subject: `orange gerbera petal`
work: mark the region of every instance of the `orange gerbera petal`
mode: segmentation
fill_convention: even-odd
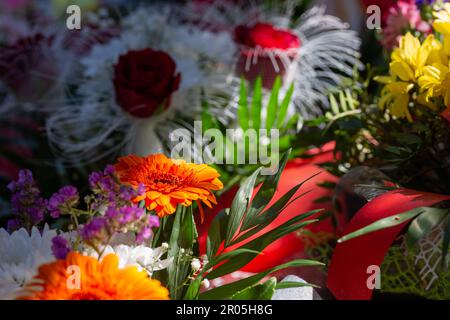
[[[136,187],[143,183],[146,189],[145,196],[134,199],[137,202],[145,199],[145,204],[148,210],[153,210],[161,217],[172,214],[176,211],[177,205],[189,206],[194,201],[202,201],[210,207],[210,202],[215,203],[215,198],[212,191],[222,189],[223,185],[218,178],[220,175],[216,170],[204,164],[197,164],[187,163],[182,160],[175,160],[168,158],[162,154],[157,154],[144,157],[139,157],[135,155],[120,158],[115,166],[118,177],[122,183]]]
[[[166,300],[170,297],[168,290],[162,286],[159,281],[151,279],[144,270],[140,271],[134,266],[119,269],[118,257],[114,254],[109,254],[100,262],[94,258],[82,255],[76,252],[72,252],[67,255],[66,260],[60,260],[40,266],[35,282],[25,289],[30,293],[20,299],[33,300]]]

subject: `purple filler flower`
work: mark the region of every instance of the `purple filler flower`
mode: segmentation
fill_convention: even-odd
[[[58,218],[61,214],[61,207],[71,208],[77,205],[79,198],[78,190],[72,186],[66,186],[61,188],[58,192],[52,195],[48,203],[47,208],[49,210],[50,214],[53,218]]]
[[[54,255],[56,259],[65,259],[67,255],[71,250],[69,246],[68,242],[64,237],[60,236],[55,236],[52,240],[52,244],[51,248]]]
[[[106,217],[95,217],[88,223],[84,225],[80,231],[80,235],[85,242],[89,243],[102,242],[107,234],[107,229],[108,225]]]
[[[44,215],[46,211],[47,201],[41,197],[39,188],[37,186],[33,178],[32,172],[29,170],[21,170],[19,173],[18,180],[12,182],[8,185],[8,189],[12,192],[11,202],[12,206],[12,213],[14,217],[12,221],[8,222],[9,230],[12,231],[17,229],[23,226],[30,230],[32,226],[39,224],[44,219]]]

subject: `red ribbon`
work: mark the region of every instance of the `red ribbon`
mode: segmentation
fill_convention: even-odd
[[[368,267],[373,265],[380,266],[389,248],[409,221],[400,225],[371,233],[337,244],[330,263],[328,273],[328,287],[338,300],[367,300],[371,299],[373,291],[367,287],[367,280],[373,274],[368,271]],[[449,200],[450,196],[440,195],[403,189],[388,192],[374,199],[363,207],[346,226],[343,234],[345,235],[367,226],[381,219],[405,212],[419,207],[432,206],[442,201]]]

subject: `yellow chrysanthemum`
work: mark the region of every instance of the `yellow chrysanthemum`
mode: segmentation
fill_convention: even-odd
[[[450,65],[448,66],[436,63],[430,66],[426,66],[424,70],[424,74],[419,80],[419,85],[426,94],[425,96],[427,101],[431,98],[442,97],[444,98],[444,102],[446,106],[450,106]]]
[[[146,271],[138,271],[137,267],[132,266],[120,269],[118,258],[115,254],[108,254],[100,263],[96,258],[85,256],[75,252],[71,252],[67,256],[65,260],[60,260],[47,264],[41,266],[36,277],[36,282],[28,287],[29,294],[20,299],[33,300],[165,300],[169,299],[169,293],[167,289],[161,286],[160,282],[149,278]],[[70,277],[79,277],[78,280]]]
[[[414,84],[403,82],[396,81],[392,78],[386,77],[378,77],[377,81],[383,82],[383,81],[387,83],[383,89],[381,94],[381,98],[379,102],[379,106],[383,109],[388,108],[391,114],[396,117],[401,118],[407,117],[408,121],[412,121],[412,117],[409,110],[410,95],[409,93],[414,86]]]
[[[187,163],[182,160],[176,160],[170,159],[161,154],[158,154],[145,157],[140,157],[133,155],[121,158],[115,167],[118,176],[121,182],[136,187],[142,183],[145,187],[146,191],[144,195],[135,199],[138,202],[144,200],[147,210],[154,210],[161,218],[174,213],[178,205],[189,206],[196,200],[199,204],[200,212],[203,219],[203,214],[200,202],[204,203],[209,207],[217,203],[212,190],[219,190],[223,188],[223,185],[219,179],[219,173],[214,169],[205,164],[197,164]]]
[[[440,33],[444,34],[444,50],[446,54],[446,55],[450,55],[450,3],[445,3],[443,10],[441,10],[434,12],[435,22],[434,20],[433,26],[435,30],[436,31]]]
[[[433,49],[434,35],[429,35],[422,45],[420,40],[408,32],[406,35],[401,38],[398,48],[394,49],[391,58],[392,62],[390,64],[390,73],[405,82],[415,82],[423,73],[423,69],[425,66]]]

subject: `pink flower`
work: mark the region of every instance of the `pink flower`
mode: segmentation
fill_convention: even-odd
[[[400,0],[397,4],[389,9],[389,14],[387,18],[386,25],[382,33],[383,38],[382,38],[381,42],[384,47],[389,50],[398,45],[399,40],[406,30],[410,29],[417,30],[423,33],[429,33],[431,29],[430,25],[421,19],[421,13],[414,0]]]

